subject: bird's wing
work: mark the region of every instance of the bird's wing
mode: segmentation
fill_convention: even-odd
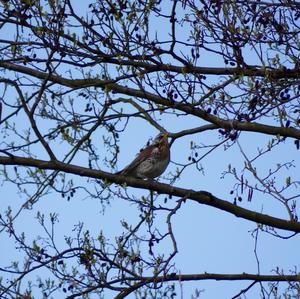
[[[150,156],[154,148],[154,145],[150,145],[141,151],[132,162],[128,165],[121,171],[119,172],[122,174],[127,174],[134,170],[136,167]]]

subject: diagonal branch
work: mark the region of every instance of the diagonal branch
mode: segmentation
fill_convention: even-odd
[[[101,87],[119,93],[142,98],[149,100],[157,104],[162,105],[185,112],[186,113],[196,116],[213,124],[215,124],[217,128],[233,129],[242,131],[255,132],[276,136],[282,136],[300,139],[300,130],[289,127],[279,127],[261,124],[253,122],[242,122],[235,120],[226,120],[210,114],[203,110],[198,108],[195,108],[191,105],[183,103],[170,102],[169,100],[152,93],[145,91],[123,86],[118,84],[113,80],[101,80],[97,78],[81,79],[67,79],[63,77],[54,75],[50,75],[47,73],[32,69],[28,67],[14,64],[9,62],[0,61],[0,67],[35,77],[41,79],[48,79],[53,82],[68,87],[73,88],[96,87]]]
[[[200,204],[208,205],[227,212],[241,218],[258,223],[280,229],[297,233],[300,233],[300,223],[295,221],[281,219],[246,209],[233,204],[225,200],[220,199],[208,192],[204,191],[197,191],[171,186],[167,184],[160,183],[153,181],[149,181],[113,174],[99,170],[95,170],[79,166],[64,163],[57,161],[47,161],[30,158],[19,157],[15,156],[11,157],[0,157],[0,164],[5,165],[15,165],[33,167],[49,170],[55,170],[82,176],[98,179],[117,184],[125,184],[132,187],[140,189],[148,189],[156,192],[160,194],[167,194],[182,198],[186,198],[194,201]]]
[[[37,126],[37,124],[34,118],[33,110],[35,109],[33,106],[32,111],[30,111],[22,92],[20,88],[16,82],[12,80],[8,79],[0,78],[0,82],[3,82],[12,85],[16,90],[18,94],[24,110],[29,120],[31,126],[35,134],[42,145],[45,149],[49,156],[52,160],[56,160],[55,154],[53,152],[49,145],[44,138]],[[42,95],[47,86],[47,78],[49,75],[49,73],[42,84],[41,88],[37,97],[37,99],[41,98]],[[38,102],[37,100],[36,103]]]

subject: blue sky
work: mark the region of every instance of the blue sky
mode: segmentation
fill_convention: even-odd
[[[187,201],[172,219],[178,246],[178,253],[175,258],[176,270],[183,274],[211,272],[216,273],[258,273],[254,250],[256,242],[250,232],[256,228],[256,224],[239,218],[219,210]],[[102,231],[113,242],[123,231],[120,221],[124,219],[133,226],[138,220],[139,211],[136,206],[116,197],[112,198],[104,210],[99,200],[88,198],[83,192],[79,192],[69,201],[53,192],[35,204],[31,210],[24,210],[15,222],[18,233],[25,232],[29,240],[44,234],[37,222],[35,216],[38,211],[48,216],[50,212],[59,214],[59,221],[56,225],[57,239],[60,251],[65,248],[64,238],[71,233],[74,226],[80,222],[84,222],[84,228],[96,237]],[[202,160],[203,174],[190,167],[183,174],[180,180],[174,185],[210,192],[222,199],[233,201],[234,196],[229,193],[234,183],[233,177],[227,176],[222,180],[222,174],[229,164],[237,166],[239,174],[245,164],[237,144],[227,150],[222,146]],[[264,233],[259,232],[257,250],[261,274],[271,274],[277,266],[288,275],[290,270],[300,266],[297,256],[300,243],[297,236],[287,240],[276,238]],[[120,136],[121,149],[117,168],[120,170],[132,160],[141,147],[145,145],[149,139],[157,134],[157,130],[140,120],[133,120]],[[227,282],[201,281],[183,284],[183,298],[189,298],[196,288],[205,290],[202,298],[231,298],[250,282]],[[174,171],[176,167],[173,162],[186,163],[190,154],[190,141],[200,144],[215,144],[221,141],[221,135],[216,131],[208,131],[195,136],[182,138],[174,143],[171,150],[171,162],[166,172],[159,180],[163,182],[168,173]],[[257,162],[258,172],[263,176],[278,163],[294,160],[296,166],[299,162],[299,153],[293,144],[293,140],[288,139]],[[256,193],[250,203],[245,198],[239,205],[249,209],[286,219],[287,215],[282,206],[266,195]],[[242,133],[239,142],[249,157],[255,156],[258,148],[266,148],[271,137],[252,133]],[[1,214],[9,205],[15,213],[25,200],[10,183],[6,183],[1,186]],[[195,127],[206,123],[192,117],[187,121],[173,116],[163,117],[160,123],[171,133],[175,133],[183,129]],[[11,259],[20,257],[13,240],[2,233],[0,239],[3,254],[0,260],[0,267],[4,267]],[[295,168],[282,170],[276,179],[284,185],[286,176],[299,177]],[[199,66],[218,65],[208,54],[202,53],[199,62]],[[100,155],[105,155],[106,150],[101,143],[101,133],[97,132],[92,136],[95,140],[99,139],[98,147]],[[87,159],[80,155],[73,161],[88,168]],[[88,183],[86,179],[74,177],[74,183],[92,186],[93,182]],[[159,215],[155,218],[159,227],[166,227],[165,218]],[[163,252],[170,249],[170,244],[157,245],[157,252]],[[129,189],[131,193],[142,195],[148,195],[150,191]],[[257,296],[259,284],[249,292],[249,298]],[[168,208],[176,205],[176,198],[171,198],[166,204]],[[86,4],[76,2],[78,11],[84,11]],[[159,23],[154,23],[153,31],[161,32]],[[57,141],[54,150],[59,154],[61,145]],[[199,157],[209,149],[198,149]],[[250,52],[244,54],[250,61],[253,57]],[[36,149],[41,158],[46,156],[41,150]],[[20,115],[18,126],[23,126],[23,119]],[[157,200],[162,204],[165,196],[160,196]],[[102,170],[108,169],[102,164]],[[178,289],[180,294],[180,284],[177,284]]]

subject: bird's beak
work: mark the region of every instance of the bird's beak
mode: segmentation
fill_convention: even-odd
[[[164,140],[168,141],[169,134],[167,132],[163,134],[163,136],[162,140]]]
[[[164,138],[168,138],[169,136],[169,135],[166,131],[163,135]]]

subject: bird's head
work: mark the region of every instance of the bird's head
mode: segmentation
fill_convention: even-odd
[[[154,145],[158,145],[166,143],[168,143],[168,133],[166,132],[163,132],[159,133],[156,137],[153,142]]]

